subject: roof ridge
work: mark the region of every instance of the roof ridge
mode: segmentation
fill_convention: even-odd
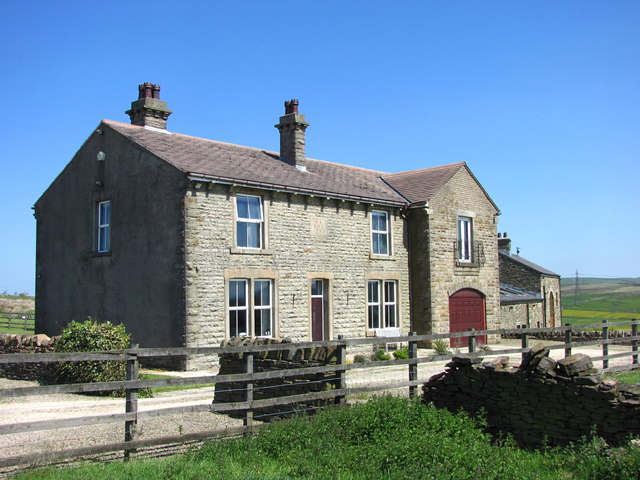
[[[170,133],[173,135],[209,142],[236,147],[244,148],[279,155],[279,153],[274,151],[268,150],[263,148],[253,147],[227,142],[189,135],[172,131],[168,133]],[[126,127],[146,129],[142,126],[133,125],[122,122],[107,119],[103,119],[102,122],[108,123],[114,123]],[[147,129],[145,130],[157,133],[163,133],[152,130]]]
[[[413,170],[386,174],[387,177],[392,176],[399,176],[410,175],[429,171],[446,169],[454,167],[458,167],[459,168],[466,165],[466,162],[458,162],[450,164],[442,165],[420,169]]]
[[[279,152],[263,148],[253,147],[227,142],[189,135],[171,131],[170,133],[173,135],[200,140],[217,144],[225,145],[263,152],[280,156]],[[329,164],[373,173],[388,175],[387,172],[356,166],[346,164],[308,157],[307,160]],[[107,119],[101,121],[108,124],[112,123],[127,127],[144,129],[145,127]],[[147,130],[148,131],[154,131],[152,130]]]

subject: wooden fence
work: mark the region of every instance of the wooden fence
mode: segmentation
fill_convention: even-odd
[[[0,354],[0,363],[76,362],[81,361],[118,360],[127,362],[127,381],[78,384],[67,384],[0,389],[0,402],[5,405],[9,399],[27,396],[66,393],[100,392],[124,389],[126,393],[124,413],[7,424],[0,425],[0,435],[112,423],[117,422],[124,423],[124,442],[0,458],[0,467],[57,461],[63,459],[122,451],[127,459],[138,449],[155,446],[245,434],[262,425],[252,420],[253,409],[299,402],[333,398],[343,399],[350,395],[407,388],[410,396],[419,395],[418,388],[424,381],[418,379],[419,367],[444,362],[455,356],[467,356],[526,355],[530,340],[536,333],[565,332],[566,342],[549,345],[550,350],[563,349],[565,357],[580,347],[601,346],[603,355],[591,358],[596,362],[602,361],[602,371],[613,371],[608,362],[614,358],[631,357],[624,369],[638,368],[638,319],[624,322],[605,322],[601,324],[544,328],[487,330],[439,334],[390,337],[344,338],[329,341],[229,347],[173,348],[131,348],[119,351],[76,353]],[[140,411],[138,407],[138,389],[175,385],[222,384],[240,381],[246,382],[246,402],[214,403]],[[207,375],[195,377],[139,380],[139,361],[146,358],[242,353],[245,360],[245,373],[228,375]],[[223,413],[232,410],[243,410],[247,412],[242,426],[178,435],[144,439],[136,438],[136,425],[142,420],[180,414],[199,412]],[[258,353],[286,348],[337,347],[339,364],[274,371],[254,372],[252,358]],[[338,376],[337,388],[326,391],[255,400],[252,395],[253,382],[266,379],[280,378],[285,382],[287,377],[336,371]],[[352,363],[347,361],[348,350],[352,348],[359,352],[363,346],[374,346],[383,343],[408,343],[409,358],[367,363]],[[468,338],[468,351],[435,356],[432,351],[418,350],[420,342],[462,337]],[[348,374],[381,367],[395,367],[391,381],[387,377],[384,382],[360,386],[349,386]],[[477,336],[514,335],[521,337],[521,348],[498,348],[500,344],[493,345],[491,351],[482,351],[475,347]],[[602,333],[599,339],[586,341],[572,341],[572,331],[600,328]],[[609,338],[609,328],[632,327],[626,338]],[[622,343],[628,345],[624,352],[609,354],[609,346]]]
[[[35,315],[31,313],[7,312],[0,312],[0,328],[19,329],[30,331],[34,331],[35,327]]]

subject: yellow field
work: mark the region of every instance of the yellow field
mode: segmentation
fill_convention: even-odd
[[[635,318],[640,319],[640,313],[626,312],[608,312],[600,311],[578,310],[562,309],[562,316],[565,317],[593,318],[594,319],[633,319]]]

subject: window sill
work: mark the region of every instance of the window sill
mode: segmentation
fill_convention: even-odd
[[[397,259],[391,255],[381,255],[369,253],[369,259],[372,260],[395,261]]]
[[[457,260],[456,261],[456,267],[465,268],[479,268],[481,263],[477,262],[468,262]]]
[[[269,249],[260,249],[244,248],[230,247],[230,253],[236,255],[273,255],[273,251]]]
[[[112,252],[110,251],[108,252],[92,252],[89,254],[89,258],[93,258],[110,257],[112,256]]]

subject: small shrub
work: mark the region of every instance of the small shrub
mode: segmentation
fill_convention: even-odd
[[[393,352],[393,355],[395,359],[408,359],[409,357],[408,347],[406,347],[397,350]]]
[[[83,352],[122,349],[127,348],[130,342],[130,335],[126,331],[124,325],[114,325],[109,322],[101,323],[90,319],[84,322],[72,322],[63,331],[60,338],[54,348],[54,352]],[[87,361],[85,362],[65,362],[57,363],[52,373],[52,380],[58,383],[79,383],[121,381],[126,379],[126,361]]]
[[[451,352],[449,348],[449,345],[447,341],[442,339],[438,339],[433,342],[433,347],[435,351],[438,355],[443,355],[450,354]]]
[[[370,360],[364,355],[355,355],[353,361],[353,363],[366,363]]]
[[[391,356],[382,349],[378,349],[372,356],[371,359],[374,361],[386,361],[391,359]]]

